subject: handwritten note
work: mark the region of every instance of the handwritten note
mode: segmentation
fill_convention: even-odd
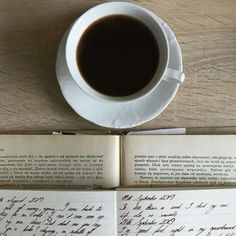
[[[207,190],[193,190],[171,191],[120,191],[117,193],[118,209],[118,235],[121,236],[178,236],[236,236],[236,189],[209,189]]]
[[[115,227],[116,222],[115,205],[115,192],[107,191],[86,191],[80,192],[66,191],[28,191],[0,190],[0,236],[14,236],[18,235],[23,236],[71,236],[75,235],[92,236],[111,236],[116,234]]]
[[[79,235],[88,236],[183,236],[236,236],[236,189],[207,189],[205,190],[194,190],[156,191],[152,190],[148,191],[135,190],[119,191],[40,191],[11,190],[0,190],[0,236],[75,236]]]

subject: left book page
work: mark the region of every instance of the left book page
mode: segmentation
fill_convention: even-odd
[[[77,192],[73,191],[37,191],[15,190],[0,190],[0,235],[9,236],[61,236],[76,235],[99,236],[112,236],[116,235],[115,191],[81,191]]]
[[[28,187],[81,188],[109,188],[119,186],[119,160],[120,156],[119,149],[119,136],[99,135],[11,135],[0,135],[0,186],[13,187],[19,186]]]

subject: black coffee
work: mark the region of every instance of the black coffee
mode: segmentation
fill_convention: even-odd
[[[80,72],[83,77],[92,88],[101,93],[106,95],[119,97],[131,95],[143,89],[151,80],[157,69],[159,61],[159,53],[158,46],[153,34],[146,25],[135,18],[123,15],[112,15],[112,16],[101,18],[90,26],[83,34],[77,49],[77,60]]]

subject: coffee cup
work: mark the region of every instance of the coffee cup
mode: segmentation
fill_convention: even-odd
[[[65,58],[67,66],[72,78],[80,88],[88,95],[95,99],[104,101],[105,102],[129,102],[141,99],[149,94],[160,85],[162,81],[173,83],[179,83],[183,82],[185,76],[184,76],[183,72],[168,67],[170,56],[169,42],[167,36],[163,27],[150,12],[144,8],[137,5],[125,2],[110,2],[108,3],[100,4],[88,10],[75,21],[69,30],[67,36],[65,43]],[[100,92],[89,84],[82,74],[78,65],[78,46],[86,30],[93,24],[101,19],[113,15],[125,15],[136,19],[143,23],[152,33],[158,45],[159,51],[159,60],[157,68],[150,81],[150,82],[138,91],[127,96],[111,96]]]

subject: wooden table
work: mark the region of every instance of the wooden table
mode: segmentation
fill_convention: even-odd
[[[70,24],[87,9],[104,1],[94,0],[43,0],[39,1],[21,0],[0,0],[0,132],[15,131],[37,131],[58,130],[103,129],[78,116],[65,101],[59,89],[55,74],[55,60],[58,44],[63,34]],[[167,22],[175,33],[182,49],[186,78],[173,101],[162,114],[153,120],[136,128],[182,127],[236,126],[236,0],[141,0],[133,2],[152,10]]]

